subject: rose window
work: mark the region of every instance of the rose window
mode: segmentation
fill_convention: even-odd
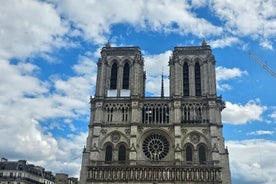
[[[163,136],[158,134],[152,134],[145,138],[145,139],[142,146],[143,151],[145,155],[149,158],[154,161],[158,161],[162,159],[168,154],[169,150],[169,143],[167,139]]]

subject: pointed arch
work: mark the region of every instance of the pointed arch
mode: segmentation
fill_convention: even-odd
[[[126,149],[125,144],[124,146],[123,144],[119,146],[118,153],[118,161],[121,162],[125,162],[126,160]]]
[[[189,143],[186,147],[185,151],[186,161],[188,162],[192,162],[193,160],[193,150],[192,145],[189,145]]]
[[[195,67],[195,95],[197,96],[201,96],[201,71],[200,66],[198,62],[196,62]]]
[[[130,69],[129,64],[127,61],[124,65],[123,70],[123,84],[122,89],[129,89],[129,73]]]
[[[207,155],[206,148],[204,145],[200,145],[198,148],[198,152],[199,162],[201,165],[204,164],[206,164],[207,158],[207,157],[206,153]]]
[[[116,62],[114,62],[111,68],[111,72],[110,85],[110,89],[117,89],[117,73],[118,67]]]
[[[183,66],[183,96],[189,96],[189,67],[186,61]]]
[[[105,162],[111,162],[112,160],[113,147],[109,144],[107,144],[105,150]]]

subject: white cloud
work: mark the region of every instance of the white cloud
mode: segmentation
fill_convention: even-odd
[[[220,81],[232,79],[237,77],[241,77],[243,75],[247,75],[247,71],[242,71],[238,68],[226,68],[221,66],[217,66],[219,67],[216,67],[216,77],[217,81]]]
[[[216,67],[216,74],[217,86],[218,90],[228,90],[232,88],[229,84],[226,84],[223,82],[231,79],[240,77],[248,74],[247,71],[243,71],[238,68],[226,68],[221,66],[217,66],[219,67]]]
[[[274,184],[276,181],[276,172],[275,167],[276,159],[275,155],[276,149],[276,142],[274,141],[265,140],[259,139],[254,140],[230,141],[225,142],[227,146],[228,144],[231,171],[233,183],[244,183],[248,184],[252,183],[269,184]]]
[[[247,135],[270,135],[274,134],[274,131],[264,130],[258,130],[256,131],[247,133]]]
[[[162,71],[163,69],[164,79],[164,92],[165,96],[169,96],[169,81],[168,77],[169,73],[168,68],[168,61],[171,54],[171,51],[164,51],[166,52],[160,54],[154,55],[146,55],[144,56],[145,64],[145,70],[147,75],[146,82],[146,91],[154,95],[155,96],[159,96],[161,93],[161,79]]]
[[[169,50],[160,54],[154,55],[146,55],[144,56],[145,64],[145,71],[151,75],[156,76],[156,75],[160,75],[162,72],[162,67],[163,69],[163,74],[165,75],[169,75],[168,65],[169,57],[170,57],[172,53],[173,52]]]
[[[43,83],[36,78],[29,75],[25,75],[21,73],[20,69],[25,68],[36,68],[37,67],[27,67],[31,64],[27,64],[24,68],[23,62],[18,65],[11,65],[6,61],[2,60],[0,70],[0,79],[3,87],[0,93],[0,118],[1,126],[6,128],[0,129],[1,132],[0,147],[5,147],[5,151],[1,154],[12,152],[20,153],[26,156],[33,155],[35,159],[34,150],[41,158],[48,157],[52,157],[51,153],[55,152],[57,148],[57,143],[51,136],[45,135],[39,130],[39,126],[37,114],[33,114],[35,110],[32,102],[37,101],[38,106],[42,107],[46,104],[40,101],[40,96],[47,92],[47,88],[43,84]],[[37,99],[27,97],[24,95],[29,95],[37,97]],[[40,113],[44,113],[40,108]],[[11,142],[8,145],[7,142]]]
[[[106,1],[95,1],[85,0],[80,3],[73,0],[64,0],[62,1],[54,1],[57,5],[58,12],[64,16],[71,20],[78,29],[82,30],[85,38],[87,39],[91,39],[97,43],[101,43],[106,42],[106,38],[110,33],[111,26],[120,23],[126,23],[134,27],[138,30],[144,29],[165,32],[176,32],[182,34],[186,34],[191,33],[202,38],[209,35],[217,35],[222,32],[222,28],[216,27],[206,20],[202,18],[198,18],[195,14],[191,12],[191,7],[187,2],[179,0],[152,0],[150,1],[146,0],[136,1],[132,0]]]
[[[65,137],[61,137],[57,138],[58,148],[58,150],[54,153],[55,159],[51,159],[47,158],[39,160],[32,160],[32,158],[28,159],[29,164],[33,164],[38,165],[45,167],[46,170],[49,170],[55,173],[65,173],[69,175],[71,177],[75,177],[79,178],[81,164],[82,158],[82,154],[83,148],[86,143],[85,142],[88,132],[80,132],[79,134],[75,135],[70,134]]]
[[[208,1],[204,0],[192,0],[190,1],[192,6],[193,7],[198,8],[203,7],[207,5],[208,5]]]
[[[276,120],[276,111],[272,112],[269,116],[270,117],[274,120]]]
[[[51,134],[51,130],[62,130],[66,128],[78,134],[72,121],[72,117],[76,120],[85,118],[88,122],[89,110],[89,95],[93,92],[96,79],[96,64],[91,59],[89,54],[79,57],[79,62],[71,68],[75,73],[70,77],[63,79],[56,77],[51,78],[47,81],[42,81],[36,77],[37,72],[43,72],[43,69],[33,64],[21,62],[12,64],[5,60],[1,60],[0,75],[1,88],[0,89],[0,120],[2,129],[0,129],[0,147],[5,149],[1,151],[1,155],[13,159],[26,159],[31,162],[41,162],[43,166],[51,166],[54,172],[59,172],[64,170],[75,175],[79,170],[82,150],[85,140],[84,133],[77,135],[72,135],[68,138],[56,138]]]
[[[53,47],[58,47],[65,46],[64,40],[61,38],[66,34],[68,30],[66,25],[64,24],[52,5],[44,1],[26,0],[16,1],[18,0],[10,0],[1,2],[0,11],[1,12],[0,21],[1,26],[0,31],[0,38],[1,42],[0,49],[0,58],[5,59],[16,57],[27,57],[35,53],[46,52],[50,52]]]
[[[226,107],[222,112],[222,118],[223,122],[231,124],[245,124],[251,121],[262,120],[262,117],[261,117],[263,113],[267,108],[266,106],[261,106],[263,105],[258,104],[258,100],[251,100],[244,105],[238,104],[234,104],[230,102],[227,101],[226,103]]]
[[[262,41],[261,39],[260,46],[263,46],[261,47],[265,48],[269,50],[273,50],[273,46],[271,41],[267,39],[263,39]]]
[[[239,42],[239,39],[236,37],[229,37],[225,38],[211,41],[209,43],[210,46],[211,44],[212,48],[223,48],[227,46],[233,46],[231,45],[235,44]]]
[[[225,22],[224,28],[225,32],[227,32],[231,34],[239,37],[248,36],[252,37],[254,39],[258,39],[262,40],[263,38],[268,39],[272,39],[276,34],[276,18],[275,20],[276,13],[275,9],[276,3],[274,0],[263,1],[257,0],[246,1],[248,0],[237,0],[233,1],[225,0],[211,0],[210,7],[216,15],[221,21]],[[264,48],[270,48],[265,43]]]

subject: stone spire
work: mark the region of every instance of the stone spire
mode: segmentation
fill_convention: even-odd
[[[109,39],[105,46],[106,47],[110,48],[111,46],[110,41]]]
[[[202,46],[206,46],[207,44],[206,40],[204,38],[202,41]]]

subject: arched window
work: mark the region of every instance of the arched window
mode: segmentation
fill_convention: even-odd
[[[189,71],[188,64],[185,62],[183,66],[183,96],[189,96]]]
[[[110,89],[117,89],[117,65],[115,62],[112,66],[111,71],[110,85]]]
[[[201,80],[200,67],[198,61],[195,65],[195,95],[197,96],[201,96]]]
[[[202,164],[206,164],[206,150],[205,146],[201,145],[200,145],[198,150],[199,154],[198,152],[199,158],[199,163]]]
[[[124,162],[126,159],[126,149],[124,145],[120,145],[119,147],[118,156],[118,161],[120,162]]]
[[[186,161],[193,161],[193,155],[192,146],[188,145],[186,148]]]
[[[105,161],[107,162],[111,162],[112,160],[112,146],[111,145],[107,145],[106,147],[105,154]]]
[[[129,64],[127,63],[125,63],[123,70],[123,89],[129,89]]]

